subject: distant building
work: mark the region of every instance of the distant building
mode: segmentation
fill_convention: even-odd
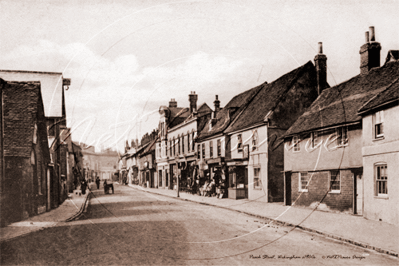
[[[54,179],[51,178],[51,169],[50,158],[47,135],[46,120],[41,93],[41,87],[40,82],[11,82],[0,79],[1,95],[2,106],[1,107],[1,160],[2,171],[1,178],[1,225],[3,226],[49,210],[51,206],[51,200],[50,196]]]
[[[114,175],[117,170],[118,172],[118,166],[119,156],[117,152],[110,149],[105,150],[100,152],[95,152],[95,148],[92,146],[86,146],[85,144],[81,144],[83,159],[83,175],[86,180],[95,180],[97,176],[102,180],[112,180]]]

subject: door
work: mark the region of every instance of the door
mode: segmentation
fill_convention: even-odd
[[[245,198],[248,199],[248,167],[245,167],[244,170],[244,180],[245,194]]]
[[[362,178],[362,174],[357,174],[356,177],[356,210],[358,215],[363,215],[363,185],[364,179]]]
[[[284,184],[285,188],[284,195],[285,193],[284,201],[284,205],[289,206],[291,205],[291,172],[285,172],[284,175]]]

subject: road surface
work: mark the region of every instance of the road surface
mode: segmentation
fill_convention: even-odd
[[[75,265],[199,265],[398,265],[399,261],[397,258],[361,248],[292,228],[268,224],[263,220],[236,212],[214,207],[147,193],[124,186],[115,185],[115,194],[104,195],[103,190],[94,190],[88,210],[79,220],[67,223],[59,223],[56,227],[50,228],[8,241],[1,244],[1,265],[27,264],[32,265],[60,265],[64,264]]]

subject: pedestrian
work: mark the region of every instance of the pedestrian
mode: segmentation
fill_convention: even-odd
[[[100,180],[98,176],[96,178],[96,182],[95,180],[97,187],[98,190],[100,186]]]
[[[104,194],[108,194],[109,188],[107,182],[107,180],[104,180],[103,186],[104,188]]]
[[[84,196],[86,193],[87,183],[85,179],[84,178],[81,182],[81,191]]]

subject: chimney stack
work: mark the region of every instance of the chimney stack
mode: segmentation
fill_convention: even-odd
[[[215,95],[214,108],[215,116],[216,118],[216,114],[220,111],[220,101],[218,99],[218,95]]]
[[[320,95],[322,91],[326,88],[327,88],[327,59],[326,55],[323,54],[323,51],[322,42],[318,42],[318,53],[315,57],[314,59],[315,63],[317,80],[317,87],[318,95]]]
[[[199,95],[195,94],[195,91],[191,91],[191,93],[189,95],[190,109],[190,113],[196,112],[197,110],[197,104],[198,96]]]
[[[375,39],[375,32],[374,27],[370,27],[368,32],[365,33],[366,40],[366,44],[362,45],[359,52],[361,57],[360,72],[362,74],[367,74],[370,70],[372,68],[376,67],[380,67],[380,53],[381,47],[380,43],[376,42]]]
[[[177,107],[177,103],[174,98],[172,98],[169,103],[169,107]]]

